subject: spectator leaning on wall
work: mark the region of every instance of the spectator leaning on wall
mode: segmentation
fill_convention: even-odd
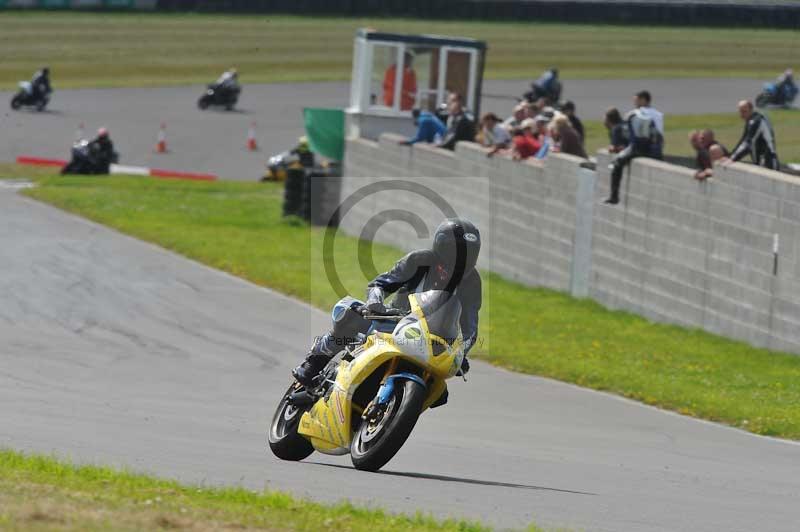
[[[696,159],[697,171],[694,177],[699,180],[707,179],[713,175],[713,163],[718,160],[722,159],[728,155],[728,153],[724,146],[715,140],[714,133],[711,129],[706,129],[702,131],[692,131],[689,136],[690,143],[696,152]]]
[[[414,122],[417,127],[417,131],[414,137],[399,142],[400,144],[411,145],[421,141],[429,143],[437,142],[443,138],[446,132],[446,126],[433,114],[426,111],[422,111],[415,108],[412,112]]]
[[[448,111],[449,115],[447,123],[447,129],[444,139],[437,146],[445,149],[454,150],[455,146],[458,141],[473,141],[475,136],[474,124],[470,116],[465,112],[461,95],[457,93],[450,93],[448,97]]]
[[[548,126],[550,136],[555,143],[551,151],[561,152],[583,158],[588,158],[584,149],[580,138],[576,130],[572,127],[568,116],[558,112]]]
[[[627,126],[622,117],[618,109],[612,107],[607,110],[605,115],[604,124],[608,131],[610,144],[607,149],[611,153],[618,153],[625,149],[629,143],[629,132]]]
[[[537,123],[531,118],[524,120],[521,125],[520,131],[512,138],[513,143],[512,154],[513,159],[520,160],[535,156],[541,147],[541,142],[534,134],[534,129]]]
[[[572,127],[578,135],[581,144],[583,144],[585,139],[585,134],[584,127],[580,119],[575,115],[576,109],[574,102],[567,100],[560,109],[567,116]]]
[[[771,125],[766,117],[755,110],[752,102],[748,100],[741,100],[738,105],[739,115],[745,122],[744,130],[741,139],[733,150],[730,159],[726,163],[737,161],[749,154],[754,164],[775,170],[780,170],[780,165],[776,150],[775,136]]]
[[[493,113],[485,113],[481,118],[481,142],[483,146],[495,148],[504,148],[508,146],[511,141],[511,136],[505,128],[501,125],[501,121],[499,117]]]

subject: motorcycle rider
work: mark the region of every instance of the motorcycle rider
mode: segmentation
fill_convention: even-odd
[[[215,84],[217,88],[224,90],[235,90],[239,88],[238,79],[238,73],[236,67],[232,67],[227,71],[223,72],[217,80]]]
[[[775,83],[776,93],[778,95],[779,103],[791,103],[797,95],[799,90],[793,79],[793,71],[790,67],[781,75],[777,79]]]
[[[738,105],[739,115],[745,122],[744,130],[741,139],[733,150],[728,163],[738,161],[749,153],[754,164],[775,170],[780,170],[780,165],[776,150],[776,143],[773,129],[767,118],[755,110],[752,102],[748,100],[741,100]]]
[[[367,299],[366,303],[350,298],[342,300],[352,311],[362,311],[372,315],[387,314],[384,297],[395,292],[410,293],[432,290],[445,290],[459,298],[462,309],[460,324],[464,341],[464,357],[460,372],[465,375],[470,368],[466,355],[477,339],[478,315],[482,300],[480,275],[475,267],[481,246],[480,233],[473,223],[463,218],[450,218],[443,221],[434,232],[432,248],[414,251],[401,258],[392,269],[379,275],[368,284]],[[349,342],[353,341],[358,332],[365,332],[370,322],[353,324],[352,313],[345,311],[334,317],[334,328],[325,335],[317,338],[305,360],[293,371],[293,375],[300,384],[311,386],[314,379],[334,356]]]
[[[40,100],[48,96],[52,91],[52,89],[49,78],[49,67],[45,66],[34,74],[31,80],[31,84],[33,96],[38,100]]]
[[[561,84],[558,78],[558,69],[554,67],[546,71],[535,81],[531,84],[531,90],[524,94],[524,98],[530,102],[534,102],[543,97],[547,98],[550,105],[555,104],[559,101],[562,89]]]
[[[110,165],[113,159],[114,150],[113,145],[106,127],[102,127],[98,129],[96,138],[91,141],[88,146],[91,156],[96,163],[98,173],[104,174],[108,174],[110,170]]]

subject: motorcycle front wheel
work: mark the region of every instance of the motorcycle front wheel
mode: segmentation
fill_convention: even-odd
[[[411,433],[421,413],[426,394],[425,388],[417,382],[412,380],[405,380],[397,383],[389,400],[380,418],[376,420],[363,420],[361,425],[355,436],[351,445],[351,454],[352,462],[356,469],[368,471],[376,471],[390,461],[403,445]]]
[[[17,94],[12,98],[11,103],[11,108],[14,110],[19,110],[22,105],[22,98],[20,94]]]
[[[202,110],[206,110],[209,106],[209,102],[207,96],[204,95],[204,96],[199,99],[197,103],[199,109]]]
[[[763,92],[757,96],[755,101],[756,107],[758,107],[762,108],[767,106],[770,102],[770,98],[768,94]]]
[[[276,410],[269,430],[268,437],[269,446],[275,456],[283,460],[294,461],[302,460],[313,453],[314,449],[310,442],[297,432],[300,419],[309,407],[301,407],[290,404],[288,400],[290,395],[300,390],[294,383],[283,396]]]

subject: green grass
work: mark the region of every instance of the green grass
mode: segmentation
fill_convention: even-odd
[[[4,51],[0,69],[0,87],[10,88],[44,64],[51,65],[55,88],[155,86],[209,82],[233,64],[239,68],[244,83],[290,81],[348,80],[351,73],[352,43],[355,28],[366,27],[409,33],[433,33],[482,39],[489,43],[486,77],[500,79],[530,79],[549,66],[558,65],[564,78],[754,77],[770,79],[790,65],[796,65],[800,33],[788,30],[697,28],[560,24],[528,22],[506,22],[300,17],[259,15],[136,14],[0,12],[0,50]]]
[[[703,332],[654,323],[624,312],[612,312],[591,301],[573,299],[561,293],[518,285],[491,274],[484,276],[484,306],[481,317],[481,341],[473,355],[514,370],[546,376],[621,395],[689,415],[723,422],[761,434],[800,439],[800,357],[756,348]],[[40,187],[26,191],[29,195],[174,250],[185,255],[328,309],[337,297],[328,284],[318,259],[323,232],[297,222],[280,218],[281,186],[234,183],[188,183],[129,178],[57,178],[41,180]],[[356,267],[357,240],[338,236],[335,261],[345,285],[355,296],[362,296],[368,278]],[[387,268],[400,253],[384,245],[372,249],[377,269]]]
[[[306,531],[332,530],[355,531],[480,531],[489,529],[475,522],[449,520],[441,521],[422,515],[413,516],[393,515],[380,510],[359,508],[349,504],[325,505],[297,499],[281,492],[185,485],[176,482],[104,467],[81,466],[39,455],[27,455],[7,450],[0,450],[0,529],[7,531],[121,531],[187,529],[199,531],[223,530]],[[529,530],[541,530],[532,526]]]

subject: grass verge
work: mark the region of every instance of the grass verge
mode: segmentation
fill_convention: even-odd
[[[0,530],[81,531],[185,530],[204,531],[216,530],[303,531],[333,530],[354,531],[481,531],[489,529],[475,522],[448,520],[443,522],[423,515],[411,516],[393,515],[379,510],[358,508],[349,504],[325,505],[297,499],[282,493],[270,491],[259,492],[240,488],[214,488],[187,485],[105,467],[77,466],[48,457],[24,454],[0,449]]]
[[[355,30],[361,26],[406,33],[430,33],[486,39],[489,47],[486,76],[497,79],[530,79],[549,66],[558,65],[565,79],[589,78],[752,77],[770,79],[797,62],[796,52],[800,47],[800,33],[789,30],[664,27],[557,24],[553,23],[422,20],[390,18],[377,19],[256,15],[67,13],[0,12],[0,46],[4,59],[0,66],[0,87],[13,88],[43,65],[51,66],[55,88],[152,86],[208,83],[233,64],[239,68],[244,83],[294,81],[348,80],[351,74],[352,41]]]
[[[481,342],[473,353],[484,360],[522,372],[546,376],[621,395],[692,416],[723,422],[761,434],[800,439],[800,357],[772,352],[696,330],[654,323],[624,312],[612,312],[591,301],[573,299],[562,293],[518,285],[490,273],[484,276],[485,304],[481,317]],[[323,231],[280,216],[282,187],[273,185],[234,183],[194,183],[132,178],[54,178],[42,180],[37,188],[26,190],[26,194],[173,250],[200,261],[328,309],[337,298],[316,258],[322,243]],[[335,262],[344,285],[353,295],[362,296],[367,279],[357,266],[358,240],[339,236]],[[400,253],[392,248],[376,245],[372,251],[377,270],[389,267]]]

